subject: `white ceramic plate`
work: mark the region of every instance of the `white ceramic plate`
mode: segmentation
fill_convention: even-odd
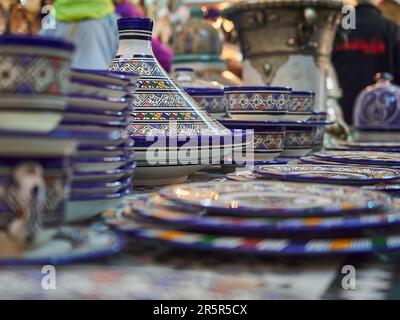
[[[63,117],[63,113],[54,111],[55,112],[47,111],[31,111],[25,110],[17,111],[2,111],[0,108],[0,130],[21,131],[35,132],[42,133],[47,133],[53,130],[58,126],[61,121]]]

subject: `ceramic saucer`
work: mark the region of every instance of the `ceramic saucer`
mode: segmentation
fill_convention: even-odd
[[[392,209],[392,213],[348,216],[350,217],[334,217],[286,218],[265,218],[263,219],[235,217],[217,217],[204,215],[202,211],[190,210],[178,207],[173,203],[157,195],[151,196],[146,199],[139,199],[131,202],[123,211],[123,216],[129,219],[133,219],[138,216],[141,218],[160,225],[166,225],[206,232],[212,231],[228,233],[232,235],[245,234],[280,234],[288,232],[295,233],[347,231],[353,231],[374,228],[380,228],[400,225],[400,213],[396,210],[400,208],[400,200],[396,200],[396,209]]]
[[[274,181],[257,181],[239,182],[235,181],[207,183],[194,183],[184,184],[161,188],[160,194],[173,201],[192,207],[207,210],[208,213],[231,215],[264,217],[269,216],[294,216],[327,215],[343,215],[358,212],[369,212],[385,210],[391,205],[391,199],[387,194],[352,187],[332,185],[291,183]]]
[[[64,227],[47,231],[51,234],[51,240],[31,248],[22,250],[10,249],[6,240],[2,239],[0,243],[1,248],[0,253],[0,265],[45,265],[49,264],[53,265],[75,263],[95,260],[118,253],[124,247],[124,242],[120,236],[112,231],[108,230],[103,226],[93,226],[89,227]]]
[[[316,157],[324,160],[331,161],[346,163],[363,164],[379,165],[386,166],[388,165],[393,166],[400,166],[400,153],[375,152],[373,151],[368,152],[366,151],[330,151],[332,152],[316,153],[315,155]]]
[[[342,143],[338,145],[338,147],[345,148],[353,150],[369,151],[390,152],[400,152],[400,143],[392,142],[394,143],[386,142],[348,142],[346,143]]]
[[[285,238],[281,239],[260,237],[261,238],[249,237],[226,236],[214,234],[205,234],[165,228],[141,222],[124,216],[123,212],[108,212],[104,217],[106,222],[110,227],[131,237],[186,249],[191,250],[214,251],[218,251],[235,254],[247,254],[273,256],[331,256],[337,254],[355,254],[392,251],[400,249],[400,236],[394,235],[354,238],[316,239],[312,239],[301,240]]]
[[[344,165],[340,166],[330,165],[319,165],[307,164],[305,165],[275,165],[259,166],[255,167],[254,172],[264,178],[281,180],[294,181],[332,183],[355,184],[374,184],[384,182],[389,182],[400,179],[400,171],[387,168],[376,168],[370,167],[348,166]]]

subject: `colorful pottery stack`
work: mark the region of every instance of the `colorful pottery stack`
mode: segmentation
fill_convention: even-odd
[[[194,69],[188,68],[177,68],[173,71],[175,72],[174,77],[176,81],[197,103],[201,107],[211,116],[216,119],[223,118],[226,114],[226,109],[224,95],[224,86],[216,81],[211,82],[199,79],[195,79]]]
[[[140,75],[133,101],[131,114],[129,118],[129,133],[135,144],[134,148],[137,156],[137,170],[135,176],[135,185],[149,185],[175,183],[186,180],[188,175],[220,159],[229,148],[236,144],[230,131],[214,120],[182,89],[174,81],[162,68],[154,57],[151,45],[153,22],[146,18],[118,19],[118,25],[120,32],[120,50],[109,69],[114,71],[135,72]],[[243,143],[240,136],[239,145]]]
[[[70,94],[63,122],[63,127],[68,128],[69,132],[77,139],[79,144],[77,153],[73,160],[74,164],[74,173],[70,200],[67,205],[66,220],[70,223],[88,219],[118,204],[124,196],[128,194],[132,186],[133,176],[135,165],[132,140],[128,136],[127,132],[129,109],[129,105],[132,99],[127,90],[134,91],[137,76],[132,73],[120,73],[108,71],[84,70],[74,69],[72,76]]]
[[[365,142],[397,142],[400,136],[400,106],[398,98],[400,90],[398,86],[392,84],[393,76],[386,73],[378,73],[376,76],[376,84],[370,86],[361,92],[356,101],[354,110],[354,114],[355,140]]]
[[[353,187],[322,184],[310,184],[274,181],[256,180],[252,181],[219,181],[185,184],[163,188],[158,195],[148,196],[135,200],[121,211],[108,212],[104,217],[107,224],[131,237],[160,246],[168,246],[190,251],[201,251],[206,254],[213,251],[229,253],[235,256],[248,254],[259,256],[293,256],[304,257],[315,256],[349,255],[400,250],[400,240],[395,228],[400,224],[399,203],[386,194]]]

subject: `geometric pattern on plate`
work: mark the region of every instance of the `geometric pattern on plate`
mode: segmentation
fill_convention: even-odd
[[[161,189],[160,194],[171,200],[184,204],[200,208],[206,209],[210,212],[244,216],[275,216],[290,215],[294,216],[327,215],[343,215],[356,212],[369,212],[379,210],[386,210],[391,204],[391,198],[384,194],[352,187],[320,184],[307,184],[287,182],[254,180],[242,182],[233,181],[208,183],[193,183],[167,187]]]
[[[322,239],[294,240],[290,239],[258,238],[251,238],[232,236],[223,236],[215,234],[204,234],[164,228],[145,223],[129,218],[117,213],[113,213],[106,216],[106,222],[109,226],[134,238],[152,241],[159,241],[164,244],[192,250],[221,251],[231,253],[283,256],[288,255],[308,256],[319,255],[346,254],[377,252],[396,250],[400,250],[400,236],[394,235],[372,237],[352,238]]]
[[[273,165],[259,166],[255,168],[255,173],[267,178],[283,180],[302,181],[327,182],[360,183],[360,184],[385,182],[400,179],[400,172],[396,170],[391,169],[367,167],[349,166],[344,165],[340,166],[330,165],[317,165],[308,164],[304,165]]]

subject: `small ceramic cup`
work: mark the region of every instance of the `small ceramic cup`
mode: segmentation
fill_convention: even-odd
[[[312,117],[312,113],[314,108],[315,100],[315,92],[309,91],[292,91],[291,95],[289,108],[288,113],[285,117],[285,120],[292,121],[307,121]]]
[[[284,149],[280,156],[289,158],[291,157],[296,158],[300,157],[305,156],[312,152],[314,144],[316,126],[300,125],[287,125],[286,128],[284,147]]]
[[[26,36],[11,36],[7,35],[0,37],[0,107],[14,108],[29,107],[30,109],[63,110],[66,104],[69,84],[70,71],[70,67],[74,46],[70,43],[51,38]]]
[[[235,120],[248,121],[275,121],[282,120],[288,112],[291,94],[291,89],[287,87],[228,87],[224,88],[227,110],[231,118]]]
[[[226,108],[224,96],[224,90],[221,88],[185,88],[185,90],[196,102],[200,107],[210,114],[213,118],[217,119],[222,117],[226,115]]]
[[[269,123],[258,124],[250,121],[244,121],[220,120],[221,123],[226,127],[232,130],[250,130],[254,131],[254,161],[270,161],[276,159],[282,152],[284,148],[285,134],[285,126],[277,124]]]
[[[76,142],[72,140],[53,139],[45,138],[44,135],[35,137],[0,135],[0,236],[2,243],[1,250],[6,250],[8,254],[14,250],[21,250],[28,245],[38,244],[49,239],[52,231],[47,231],[47,227],[55,227],[61,224],[64,220],[65,203],[69,196],[70,184],[72,176],[72,169],[71,158],[76,148]]]

